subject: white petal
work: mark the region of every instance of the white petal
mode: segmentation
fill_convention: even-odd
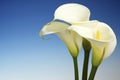
[[[73,3],[69,3],[67,4],[61,5],[61,6],[57,8],[54,15],[55,19],[58,19],[66,21],[71,23],[72,22],[86,21],[88,21],[89,20],[90,12],[88,8],[80,4]]]
[[[105,53],[103,57],[103,59],[104,59],[110,56],[113,52],[116,46],[117,42],[115,34],[111,28],[106,24],[102,22],[99,22],[99,23],[96,28],[95,30],[99,30],[100,34],[100,36],[101,40],[97,40],[97,42],[99,42],[100,44],[100,41],[104,46],[105,48]],[[103,44],[106,44],[107,45],[105,45]],[[95,31],[94,30],[94,32],[95,32]],[[95,39],[94,38],[94,40],[95,40]],[[103,42],[104,42],[105,43],[103,43]]]
[[[68,48],[69,50],[69,51],[73,57],[77,57],[82,44],[82,39],[79,35],[72,31],[68,30],[63,30],[65,31],[58,32],[57,34],[60,38],[65,44]]]
[[[93,21],[88,21],[76,23],[69,27],[69,29],[75,31],[76,32],[81,36],[85,38],[93,38],[93,32],[96,27],[96,26],[98,23],[99,22],[95,20]]]
[[[47,35],[45,34],[50,34],[62,31],[68,28],[70,26],[61,22],[57,22],[53,21],[49,23],[44,26],[40,32],[40,36]]]
[[[103,36],[101,37],[102,40],[105,40],[108,41],[107,46],[106,46],[106,51],[105,51],[105,54],[103,59],[107,58],[108,57],[112,54],[116,46],[117,42],[116,36],[112,29],[109,27],[110,26],[104,23],[99,24],[101,25],[101,28],[99,29],[101,31],[101,36]],[[98,26],[98,27],[100,27]],[[101,29],[101,30],[100,29]],[[103,37],[103,38],[102,38]]]
[[[79,35],[72,31],[71,31],[68,29],[69,25],[65,23],[61,22],[51,21],[53,22],[51,22],[44,26],[40,33],[41,36],[49,34],[56,33],[58,35],[68,48],[70,52],[73,57],[77,57],[81,46],[82,44],[82,39]]]
[[[106,41],[110,40],[109,41],[114,39],[115,37],[115,35],[112,29],[106,24],[102,22],[99,22],[96,27],[94,31],[94,35],[96,31],[99,31],[100,33],[100,41],[104,40],[103,41],[105,40]],[[93,37],[94,37],[94,36],[93,35]]]
[[[95,65],[99,65],[102,61],[103,60],[112,54],[116,46],[117,41],[116,38],[115,34],[111,28],[106,24],[102,22],[100,22],[96,21],[98,22],[91,22],[93,23],[89,22],[85,24],[87,25],[80,24],[75,26],[71,26],[70,29],[76,31],[80,36],[84,37],[88,40],[89,40],[92,46],[93,56],[92,61],[94,66]],[[100,39],[96,39],[96,38],[95,36],[97,31],[99,31],[99,35]]]
[[[97,26],[95,30],[101,31],[100,32],[100,36],[101,40],[91,39],[88,40],[91,42],[92,46],[93,53],[92,64],[96,66],[100,64],[104,59],[110,56],[113,52],[116,46],[117,41],[116,43],[116,37],[113,31],[107,24],[100,22]]]

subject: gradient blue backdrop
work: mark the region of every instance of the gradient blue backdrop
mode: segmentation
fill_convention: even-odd
[[[120,8],[120,4],[119,0],[0,0],[0,80],[74,80],[73,67],[72,59],[66,47],[63,43],[57,36],[53,35],[48,35],[52,39],[48,40],[42,40],[39,36],[39,32],[43,25],[53,19],[53,15],[56,8],[61,5],[65,3],[72,3],[70,2],[78,3],[82,4],[88,7],[91,11],[91,20],[95,20],[96,19],[100,21],[102,21],[110,25],[111,27],[114,31],[117,37],[118,43],[116,48],[112,56],[111,56],[102,63],[98,70],[95,80],[119,80],[120,78],[120,47]],[[83,56],[82,52],[79,56],[79,67],[80,77],[81,79],[82,65],[83,60]],[[83,52],[83,50],[80,51]]]

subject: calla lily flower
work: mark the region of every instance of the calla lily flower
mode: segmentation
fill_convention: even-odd
[[[115,34],[111,28],[106,24],[102,22],[96,21],[90,21],[86,22],[80,23],[82,22],[80,22],[75,25],[72,25],[69,29],[74,31],[76,32],[81,36],[85,38],[89,41],[90,41],[92,48],[92,54],[93,52],[92,57],[92,65],[95,66],[99,66],[102,61],[106,58],[110,56],[113,52],[116,46],[117,41],[116,38]]]
[[[65,4],[57,8],[54,15],[54,19],[50,22],[44,26],[40,32],[40,36],[41,36],[54,33],[58,36],[60,37],[60,38],[65,44],[68,48],[69,51],[73,57],[77,57],[81,46],[82,44],[82,37],[77,34],[77,33],[72,30],[69,29],[69,27],[73,24],[77,24],[75,23],[87,21],[89,20],[90,12],[88,8],[82,5],[74,3],[67,3],[69,4]]]

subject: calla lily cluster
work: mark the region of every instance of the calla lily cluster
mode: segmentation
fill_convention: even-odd
[[[57,8],[54,14],[54,19],[50,22],[45,25],[44,26],[40,32],[40,36],[44,36],[45,35],[54,33],[64,42],[73,58],[75,69],[75,80],[79,80],[77,68],[77,57],[80,51],[82,45],[83,39],[85,39],[90,43],[92,51],[92,66],[94,67],[98,67],[104,59],[111,55],[113,52],[116,46],[117,42],[115,34],[111,28],[110,26],[103,22],[101,22],[97,20],[89,20],[90,16],[90,10],[86,7],[80,4],[74,3],[67,3],[69,4],[64,4]],[[93,77],[88,80],[92,80],[94,77],[95,76],[91,76]],[[93,74],[92,70],[91,71]],[[86,44],[87,46],[87,43]]]

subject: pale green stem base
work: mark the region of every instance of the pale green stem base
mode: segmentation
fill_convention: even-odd
[[[75,80],[79,80],[79,76],[78,67],[77,57],[73,57],[74,68]]]
[[[92,66],[91,72],[88,80],[94,80],[94,78],[98,68],[98,66]]]

